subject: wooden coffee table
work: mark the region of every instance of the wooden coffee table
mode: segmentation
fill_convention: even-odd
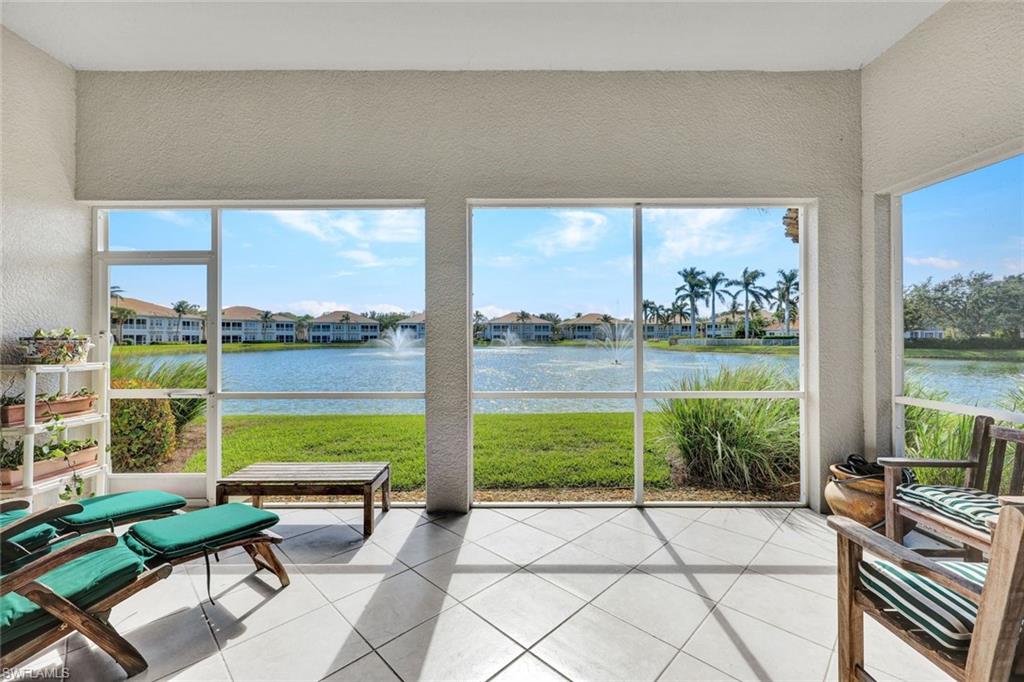
[[[374,494],[379,487],[381,491],[382,507],[386,513],[390,508],[390,464],[386,462],[350,462],[346,463],[261,463],[250,465],[218,481],[216,488],[216,504],[223,504],[230,495],[252,496],[253,505],[260,507],[264,496],[305,496],[362,495],[364,507],[363,520],[364,536],[372,535],[374,524]]]

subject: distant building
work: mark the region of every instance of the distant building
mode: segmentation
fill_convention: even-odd
[[[934,339],[944,339],[944,329],[932,328],[906,330],[903,337],[907,340]]]
[[[310,322],[308,334],[311,343],[359,342],[380,338],[380,326],[377,320],[348,311],[340,310],[321,315]]]
[[[293,343],[297,340],[295,320],[285,315],[279,314],[274,314],[267,320],[261,319],[264,311],[246,306],[232,306],[223,310],[222,316],[221,335],[223,343],[259,342],[274,342]]]
[[[418,313],[397,322],[397,330],[411,332],[415,339],[425,339],[426,327],[425,313]]]
[[[155,343],[201,343],[203,336],[204,316],[197,314],[188,314],[179,316],[172,308],[134,298],[120,297],[111,300],[111,307],[123,308],[133,311],[133,317],[122,321],[111,321],[112,332],[116,343],[143,345]]]
[[[774,321],[763,329],[765,338],[791,336],[796,337],[800,337],[799,328],[799,321],[795,319],[791,319],[789,332],[786,331],[785,324],[781,321]]]
[[[621,335],[627,326],[631,324],[629,321],[613,318],[608,322],[604,321],[604,315],[599,313],[588,313],[577,317],[563,321],[560,326],[563,339],[574,340],[604,340],[613,327],[615,335]]]
[[[520,319],[520,313],[511,313],[489,320],[485,325],[483,337],[487,340],[507,340],[511,337],[517,338],[521,341],[550,341],[552,337],[553,326],[550,321],[536,316],[530,315],[524,319]]]

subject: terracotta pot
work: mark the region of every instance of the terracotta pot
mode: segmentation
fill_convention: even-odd
[[[98,446],[93,446],[70,454],[66,459],[62,457],[33,462],[33,477],[35,481],[39,481],[59,476],[70,474],[72,470],[93,464],[98,460],[99,450]],[[21,465],[15,469],[6,469],[0,470],[0,488],[21,486],[23,478]]]
[[[71,416],[91,412],[96,401],[96,396],[83,396],[46,401],[36,401],[35,408],[36,421],[40,422],[51,418],[56,415]],[[0,407],[0,422],[4,426],[15,426],[24,424],[25,405],[12,405]]]
[[[840,485],[836,480],[843,481],[857,476],[843,471],[836,465],[831,465],[830,469],[834,478],[825,487],[825,498],[834,513],[853,519],[866,526],[873,526],[885,519],[884,494],[884,482],[880,479],[863,479]]]

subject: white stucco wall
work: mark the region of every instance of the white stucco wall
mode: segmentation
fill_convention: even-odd
[[[468,315],[466,289],[469,259],[466,224],[466,198],[545,197],[815,197],[820,199],[820,288],[814,297],[821,324],[820,374],[828,379],[811,388],[811,453],[833,459],[861,447],[863,427],[861,416],[860,177],[860,78],[857,72],[790,73],[362,72],[79,72],[78,77],[78,198],[87,200],[424,198],[427,208],[427,309],[432,322],[427,352],[428,505],[433,508],[465,509],[471,480]],[[819,484],[823,475],[815,466],[812,477]]]
[[[4,28],[0,40],[0,105],[2,109],[2,154],[0,158],[0,195],[2,199],[2,224],[0,228],[0,326],[2,354],[6,361],[12,359],[17,337],[29,334],[35,329],[71,326],[84,331],[90,330],[91,232],[88,209],[74,202],[75,172],[75,73],[70,69]]]
[[[1007,143],[1024,142],[1024,4],[1004,2],[950,2],[862,70],[863,216],[863,265],[865,324],[864,364],[865,442],[869,453],[887,454],[891,445],[891,304],[888,196],[875,196]]]

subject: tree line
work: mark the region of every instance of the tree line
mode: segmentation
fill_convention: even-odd
[[[943,330],[948,338],[1000,337],[1010,339],[1024,339],[1024,274],[1009,275],[997,280],[990,272],[971,272],[966,275],[959,273],[941,281],[934,281],[930,278],[905,288],[903,301],[904,315],[904,326],[906,330],[935,328]]]

